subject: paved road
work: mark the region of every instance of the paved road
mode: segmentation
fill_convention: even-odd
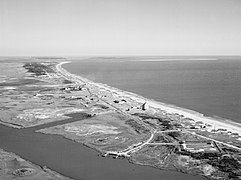
[[[153,139],[154,135],[154,133],[151,133],[151,135],[149,139],[147,141],[140,145],[134,148],[129,150],[130,151],[125,152],[128,154],[128,153],[132,153],[138,151],[139,150],[144,146],[148,144],[149,144],[149,142]]]
[[[163,133],[174,132],[178,132],[182,130],[176,129],[174,130],[170,130],[160,131],[156,131],[156,133]]]
[[[177,143],[148,143],[148,145],[175,145],[173,146],[178,145],[180,144]]]

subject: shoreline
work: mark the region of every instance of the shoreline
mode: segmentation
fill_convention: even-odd
[[[240,136],[241,128],[241,124],[228,119],[218,119],[213,117],[209,117],[202,114],[198,112],[180,107],[177,106],[156,101],[152,99],[149,99],[135,93],[122,90],[119,89],[108,85],[107,84],[97,83],[75,74],[72,74],[62,67],[62,65],[67,63],[71,63],[71,61],[65,61],[57,64],[56,67],[57,71],[58,71],[64,76],[68,78],[73,81],[78,83],[79,81],[83,82],[87,84],[93,85],[98,87],[109,91],[116,94],[130,98],[138,102],[144,103],[145,101],[149,106],[150,108],[154,108],[163,110],[167,112],[168,113],[174,114],[176,113],[185,117],[186,118],[190,118],[197,122],[198,121],[202,121],[203,123],[211,125],[210,129],[227,129],[225,130],[230,131],[233,133],[238,133]]]
[[[129,163],[130,163],[134,165],[141,166],[145,166],[153,168],[159,170],[169,172],[180,172],[180,173],[192,176],[198,175],[201,178],[205,178],[205,177],[198,174],[188,174],[190,173],[183,171],[184,172],[180,171],[176,170],[178,169],[164,168],[159,168],[159,167],[146,164],[142,164],[132,160],[128,157],[125,157],[125,158],[128,162]],[[81,143],[75,139],[69,138],[63,135],[55,134],[50,134],[52,135],[56,135],[62,137],[67,140],[71,140],[77,143],[79,143],[84,146],[93,150],[96,152],[97,156],[102,156],[104,152],[97,148],[91,145],[85,143]],[[41,133],[47,135],[49,135],[49,133],[45,132],[41,132],[41,130],[38,130],[34,133]],[[120,159],[118,160],[122,160],[124,159]],[[110,156],[109,158],[111,158]],[[70,178],[69,176],[68,178]]]
[[[156,167],[144,164],[139,164],[132,161],[129,161],[131,160],[127,158],[125,159],[118,159],[119,162],[124,161],[126,161],[126,163],[135,165],[136,168],[144,166],[148,168],[154,169],[154,172],[158,172],[155,170],[158,170],[162,175],[162,173],[167,174],[168,172],[172,173],[173,172],[176,174],[180,175],[181,174],[185,175],[184,177],[188,176],[190,177],[189,179],[196,177],[194,176],[196,175],[185,173],[187,172],[182,172],[175,170],[171,169],[167,169],[163,168],[160,169]],[[77,144],[83,146],[84,148],[88,148],[87,152],[88,151],[92,151],[91,156],[94,156],[102,158],[99,150],[91,146],[87,145],[84,143],[75,143],[75,142],[79,142],[57,134],[52,134],[51,136],[53,135],[57,137],[60,137],[68,141],[69,142],[74,142],[73,144]],[[57,168],[49,167],[47,163],[46,165],[46,169],[49,170],[58,175],[61,175],[65,177],[67,179],[65,180],[82,179],[84,178],[77,178],[61,171],[56,169]],[[41,165],[41,163],[36,163],[36,161],[33,162],[32,160],[26,157],[25,157],[19,153],[11,151],[9,152],[16,155],[20,157],[21,159],[23,156],[26,161],[39,167],[44,167],[45,163],[44,165]],[[34,132],[32,133],[48,135],[46,133],[38,132]],[[206,179],[202,177],[204,176],[198,176],[197,180],[198,179]],[[107,161],[112,160],[112,159],[110,156]],[[5,127],[9,128],[8,126]],[[2,148],[3,149],[7,150],[4,148]],[[113,160],[116,161],[116,159]],[[154,178],[157,179],[159,178]],[[180,174],[178,174],[179,172]],[[122,164],[123,166],[123,163]],[[0,149],[1,150],[1,148]]]
[[[170,156],[169,151],[170,150],[169,145],[174,145],[175,147],[179,147],[178,143],[182,142],[182,140],[190,139],[191,140],[197,140],[197,146],[200,150],[202,148],[202,144],[198,144],[200,140],[198,136],[203,136],[198,134],[193,138],[188,136],[195,133],[195,131],[190,131],[189,127],[186,127],[186,124],[181,122],[184,121],[185,123],[185,118],[182,113],[192,114],[193,116],[197,116],[201,118],[203,117],[208,118],[201,114],[197,112],[191,110],[179,108],[174,105],[165,104],[160,102],[158,102],[152,99],[148,99],[144,97],[134,93],[126,91],[123,91],[117,88],[109,86],[110,85],[100,83],[96,83],[86,78],[81,77],[81,75],[71,74],[71,65],[68,71],[62,67],[63,64],[70,63],[71,61],[64,60],[64,62],[58,61],[52,62],[50,65],[52,69],[51,73],[46,73],[47,82],[52,88],[52,81],[58,83],[58,86],[54,86],[54,90],[50,89],[46,94],[46,96],[51,95],[56,93],[56,96],[52,97],[63,97],[65,98],[63,103],[58,104],[62,107],[66,107],[66,103],[69,103],[69,99],[70,95],[74,95],[77,97],[85,96],[87,98],[82,101],[76,99],[75,103],[70,103],[71,107],[77,107],[81,108],[83,104],[84,107],[91,112],[90,117],[101,114],[97,119],[93,119],[95,124],[95,121],[100,120],[99,124],[103,124],[107,123],[108,125],[112,125],[113,120],[117,120],[115,125],[121,125],[118,127],[122,127],[122,123],[131,119],[129,118],[135,118],[139,112],[140,116],[136,118],[137,123],[139,122],[140,124],[145,126],[149,131],[145,136],[141,134],[147,131],[141,131],[141,133],[135,134],[131,132],[123,130],[124,134],[116,137],[124,138],[131,139],[131,141],[126,141],[124,145],[126,146],[119,146],[118,142],[122,143],[122,141],[114,142],[108,146],[108,143],[106,147],[102,148],[101,147],[102,144],[94,143],[91,142],[96,142],[102,139],[98,135],[92,139],[88,139],[86,138],[82,143],[81,139],[78,139],[78,135],[76,136],[69,136],[68,131],[65,134],[64,128],[57,131],[56,127],[64,125],[63,127],[65,127],[66,122],[69,123],[75,122],[75,120],[69,122],[69,118],[64,122],[60,122],[56,121],[56,123],[52,124],[47,123],[41,124],[45,126],[37,126],[37,130],[35,127],[28,129],[17,128],[23,130],[17,130],[8,124],[4,124],[1,126],[3,134],[8,132],[15,131],[23,134],[23,136],[18,136],[21,138],[16,140],[16,133],[10,133],[11,136],[7,140],[3,135],[3,143],[7,148],[10,152],[14,152],[17,154],[19,154],[39,166],[44,166],[46,165],[55,170],[55,172],[62,172],[64,175],[66,172],[66,177],[72,177],[73,172],[76,176],[81,178],[83,174],[79,174],[78,169],[73,170],[69,171],[62,171],[64,167],[61,169],[62,166],[59,166],[57,162],[53,167],[51,162],[55,162],[55,156],[57,153],[54,148],[60,145],[68,148],[61,151],[58,151],[58,154],[62,154],[66,153],[66,157],[71,164],[75,165],[76,164],[80,164],[79,161],[75,161],[75,159],[81,159],[78,148],[74,148],[79,144],[83,146],[87,147],[93,150],[99,156],[103,155],[104,156],[109,153],[114,152],[109,156],[114,158],[121,157],[127,157],[125,161],[131,164],[150,167],[152,168],[169,172],[180,172],[189,176],[194,176],[203,177],[202,174],[204,173],[206,178],[206,175],[203,169],[207,166],[205,166],[205,162],[201,161],[201,166],[195,167],[200,173],[193,174],[188,171],[188,168],[192,167],[192,160],[190,161],[191,167],[189,164],[185,164],[185,165],[181,163],[182,159],[187,159],[182,157],[184,154],[175,153]],[[168,134],[168,128],[165,124],[161,125],[157,124],[157,126],[149,126],[141,115],[142,113],[148,115],[146,116],[154,119],[160,117],[161,121],[161,117],[166,118],[166,116],[173,126],[170,132],[175,131],[180,131],[182,135],[180,135],[180,139],[172,140],[165,141],[165,138],[172,138],[171,134]],[[111,109],[115,114],[107,116],[103,115],[102,117],[101,111],[92,111],[93,106],[96,102],[100,101],[100,105],[104,104],[109,105]],[[222,141],[215,140],[215,136],[212,140],[208,134],[204,139],[204,143],[211,141],[218,143],[220,142],[222,147],[227,145],[228,146],[235,149],[241,150],[239,143],[237,141],[238,146],[236,148],[232,145],[222,142],[226,142],[226,140]],[[37,149],[36,153],[40,149],[40,156],[42,152],[46,157],[52,157],[47,159],[51,159],[46,162],[34,155],[27,155],[32,154],[31,151]],[[50,142],[46,140],[46,136],[41,137],[43,136],[40,134],[56,135],[56,146]],[[33,138],[35,138],[36,148],[34,149],[25,149],[26,145],[33,142],[28,140]],[[76,117],[78,122],[75,126],[81,125],[86,123],[80,123],[80,113],[75,115],[68,116],[74,118]],[[10,149],[15,147],[10,146],[14,141],[11,140],[11,137],[19,143],[13,143],[19,145],[15,146],[19,148],[16,152],[16,149]],[[79,90],[83,92],[78,92],[64,96],[62,96],[63,93],[67,93],[67,91],[71,92],[73,90]],[[127,103],[121,103],[115,106],[115,99],[121,100],[123,97],[123,102],[125,99]],[[72,153],[69,156],[69,148],[76,150],[75,151],[76,154]],[[163,137],[164,141],[160,140],[160,144],[158,139],[157,142],[154,137],[158,137]],[[127,124],[132,128],[138,132],[138,126],[136,128],[130,124]],[[29,132],[34,133],[32,137],[24,135],[29,133]],[[70,143],[72,142],[73,146],[65,146],[64,143]],[[166,155],[166,157],[159,160],[159,155]],[[94,96],[97,98],[91,101],[93,102],[87,100]],[[147,103],[147,107],[141,108],[143,107],[143,103]],[[153,154],[154,156],[149,157],[149,153]],[[114,148],[114,145],[118,145],[112,150],[112,145]],[[57,105],[57,101],[53,101],[56,102],[53,107]],[[83,103],[80,107],[78,105],[79,103]],[[45,149],[37,148],[39,147],[45,147]],[[136,152],[142,149],[144,150],[137,153]],[[39,78],[43,80],[45,76]],[[73,143],[72,141],[79,142],[79,143]],[[168,173],[167,172],[168,176],[173,173]],[[62,92],[62,90],[66,90],[66,92]],[[229,125],[233,123],[231,123],[225,123]],[[177,149],[171,148],[173,151]],[[113,142],[111,141],[112,135],[109,142]],[[26,140],[21,137],[26,137]],[[65,142],[65,139],[70,140]],[[44,105],[48,103],[47,100]],[[92,114],[92,112],[96,113],[98,114]],[[115,119],[116,115],[119,117]],[[228,150],[224,152],[229,152],[229,148]],[[47,81],[49,77],[50,81]],[[81,90],[80,87],[84,87]],[[133,107],[133,111],[130,111]],[[108,110],[103,112],[109,112]],[[121,116],[117,115],[121,113]],[[12,142],[9,145],[8,142]],[[87,152],[91,151],[87,149]],[[54,152],[54,154],[48,152]],[[118,155],[115,157],[115,153]],[[129,155],[133,153],[133,156]],[[172,167],[176,167],[173,170]],[[128,168],[126,172],[129,172]],[[186,116],[187,118],[191,116]],[[23,124],[23,128],[24,126],[26,124]],[[48,128],[50,128],[48,133]],[[65,164],[65,160],[64,163],[59,164]],[[178,111],[182,112],[181,114]],[[112,136],[115,138],[115,135]],[[74,158],[71,160],[68,159]],[[87,97],[86,93],[88,93]],[[194,121],[190,120],[190,121],[195,122]],[[239,125],[238,123],[238,127],[240,127]],[[126,135],[124,133],[127,132]],[[172,114],[177,113],[179,114]],[[129,111],[131,112],[125,112]],[[40,131],[43,130],[43,132]],[[146,138],[149,137],[149,139]],[[158,160],[158,164],[157,161],[155,161]],[[180,175],[177,176],[180,177]],[[62,136],[60,137],[57,136]]]

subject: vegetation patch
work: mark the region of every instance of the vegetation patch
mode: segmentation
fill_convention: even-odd
[[[54,73],[54,71],[48,66],[40,63],[32,62],[30,63],[25,63],[23,67],[29,71],[27,72],[33,73],[37,76],[46,75],[48,73]]]
[[[149,130],[145,127],[134,120],[132,119],[130,119],[128,120],[124,123],[130,126],[139,134],[145,134],[149,132]]]

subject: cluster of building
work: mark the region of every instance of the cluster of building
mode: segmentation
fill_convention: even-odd
[[[215,151],[219,150],[219,148],[217,144],[215,142],[211,141],[184,141],[180,142],[180,151],[185,151],[193,153],[209,151],[209,152],[211,151]]]
[[[69,87],[65,87],[61,88],[61,90],[68,91],[81,91],[83,87],[81,86],[67,86]]]

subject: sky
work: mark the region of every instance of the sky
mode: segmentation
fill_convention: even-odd
[[[93,56],[148,55],[161,56],[170,55],[241,55],[241,0],[0,0],[0,56]]]

